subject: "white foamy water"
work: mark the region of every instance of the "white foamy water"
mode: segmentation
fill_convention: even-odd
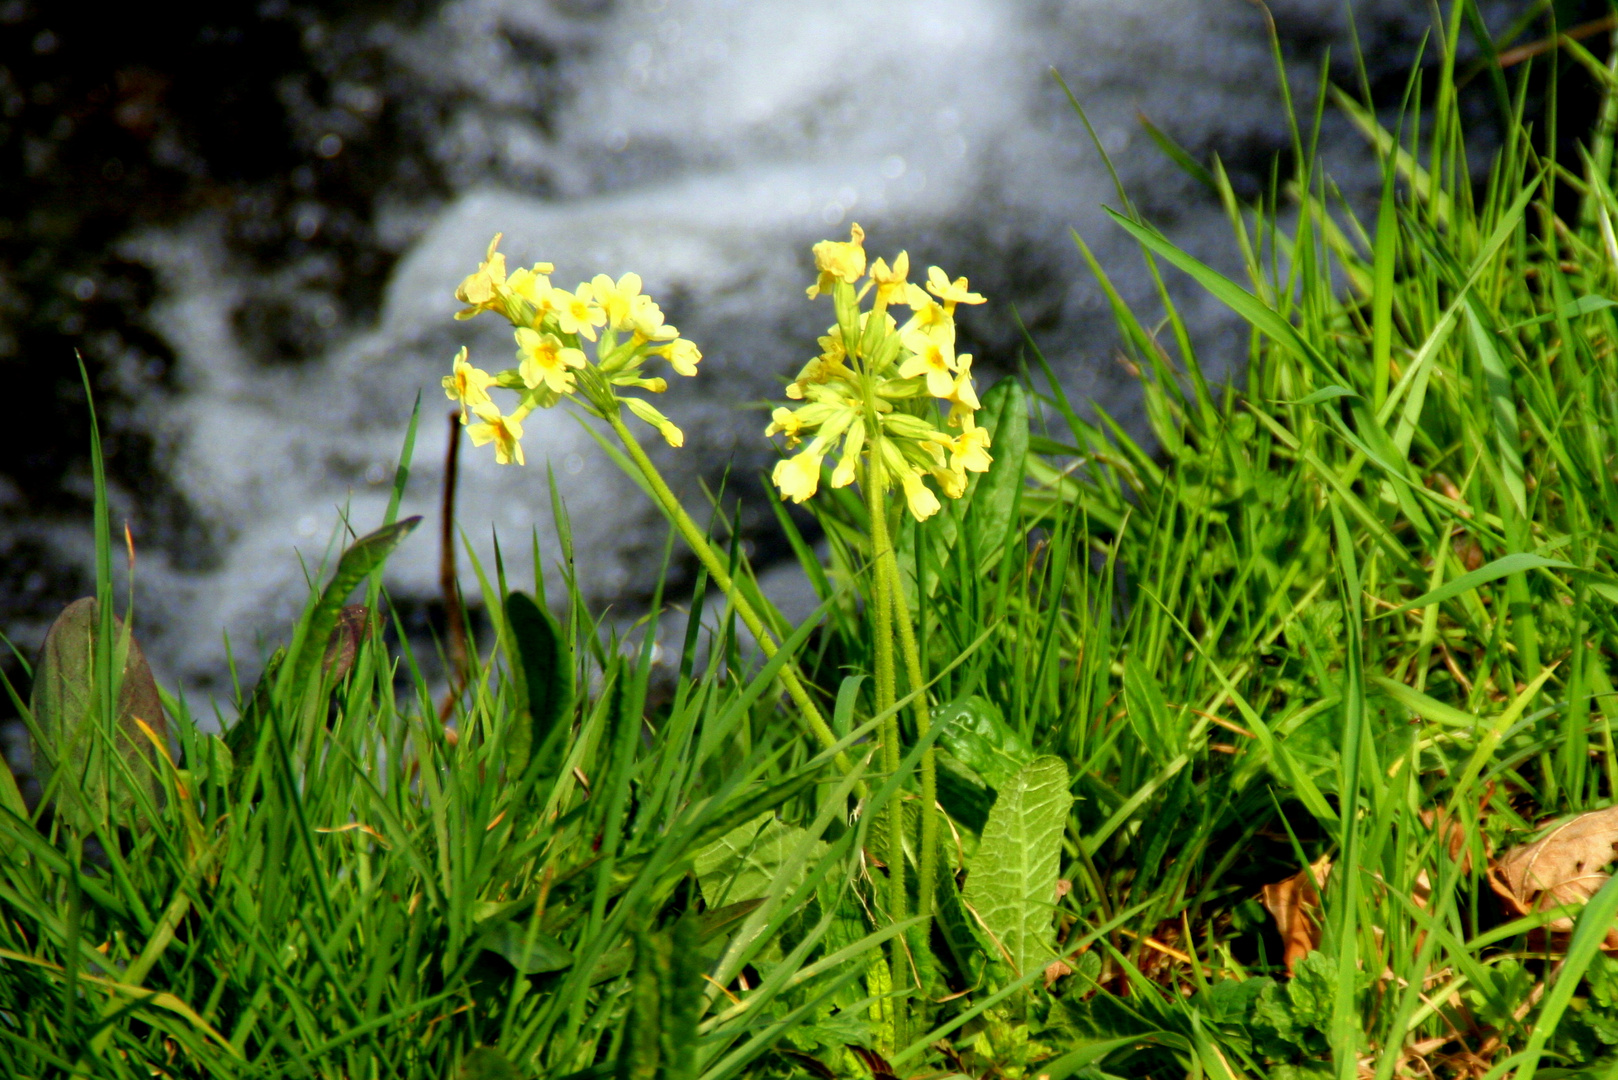
[[[1133,199],[1174,238],[1215,263],[1230,266],[1228,230],[1217,206],[1152,148],[1135,119],[1142,113],[1200,155],[1219,150],[1251,177],[1286,140],[1261,12],[1246,0],[953,0],[565,3],[465,0],[415,28],[379,27],[396,61],[447,102],[442,141],[460,191],[447,205],[397,205],[388,226],[410,244],[394,272],[380,317],[325,355],[295,368],[264,368],[232,325],[229,312],[254,281],[232,268],[209,218],[130,242],[130,250],[158,268],[167,293],[155,319],[178,353],[179,399],[151,412],[171,479],[217,538],[208,570],[179,570],[170,554],[146,552],[139,573],[148,654],[163,677],[195,685],[221,671],[225,632],[241,656],[280,639],[306,594],[303,564],[317,563],[344,507],[361,533],[378,524],[412,401],[421,392],[424,416],[405,511],[430,520],[389,562],[388,585],[403,597],[437,594],[436,512],[447,407],[437,382],[462,342],[485,368],[509,365],[510,332],[487,317],[455,324],[453,290],[499,230],[512,263],[554,261],[558,285],[633,269],[705,356],[698,380],[678,380],[660,405],[688,430],[686,449],[657,454],[690,493],[729,463],[750,472],[768,462],[763,413],[736,408],[773,394],[807,357],[831,309],[804,301],[812,242],[864,225],[872,255],[908,249],[915,261],[967,275],[992,301],[962,317],[988,379],[1017,363],[1016,306],[1069,390],[1136,422],[1132,391],[1114,359],[1111,320],[1066,231],[1077,228],[1136,301],[1149,296],[1137,253],[1099,209],[1118,202],[1108,175],[1050,70],[1059,69],[1086,108]],[[664,532],[650,506],[561,408],[527,420],[527,469],[497,468],[487,448],[464,452],[459,521],[480,554],[490,561],[492,529],[524,568],[531,528],[556,558],[544,474],[548,460],[572,517],[582,584],[598,602],[643,594],[656,570]],[[1270,5],[1288,42],[1347,44],[1340,0],[1297,0]],[[1222,312],[1190,289],[1179,290],[1215,374],[1239,354],[1242,338]],[[1426,16],[1421,4],[1359,4],[1363,40],[1392,52]],[[545,106],[517,41],[541,39],[559,54],[560,92]],[[1334,122],[1326,136],[1346,183],[1362,181],[1356,140]],[[512,181],[543,172],[549,188]]]

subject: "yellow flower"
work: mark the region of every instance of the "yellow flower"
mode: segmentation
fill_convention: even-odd
[[[567,334],[578,334],[593,342],[596,338],[595,327],[603,325],[606,321],[606,315],[592,297],[589,283],[581,283],[573,293],[559,288],[551,290],[550,301],[560,330]]]
[[[903,335],[902,342],[913,354],[899,367],[899,378],[926,377],[928,392],[935,397],[947,398],[954,389],[956,364],[953,349],[953,331],[948,335],[928,333],[920,330],[913,330]]]
[[[796,503],[803,503],[817,492],[823,455],[812,447],[800,454],[783,459],[775,465],[771,478],[783,495]]]
[[[512,272],[505,283],[510,293],[526,301],[535,310],[532,322],[535,327],[539,326],[550,309],[549,297],[552,289],[548,275],[555,269],[550,263],[538,263],[527,269],[520,268]]]
[[[945,495],[953,499],[959,499],[964,495],[967,483],[967,478],[964,473],[954,469],[932,469],[931,474]]]
[[[468,434],[474,446],[480,446],[493,441],[497,464],[508,464],[514,461],[519,465],[526,464],[521,442],[523,433],[519,415],[502,415],[492,401],[483,401],[474,406],[474,411],[482,422],[468,427]]]
[[[575,387],[575,379],[569,368],[582,368],[586,362],[584,352],[567,346],[554,334],[537,332],[527,327],[518,327],[515,332],[520,375],[525,386],[531,389],[544,385],[559,394],[571,393]]]
[[[486,256],[476,272],[466,277],[456,289],[455,297],[470,306],[455,314],[457,319],[469,318],[484,310],[492,310],[500,306],[501,293],[506,289],[505,256],[496,250],[503,234],[497,233],[488,246]]]
[[[959,415],[968,415],[981,407],[971,376],[971,367],[973,358],[971,354],[961,354],[956,357],[956,365],[957,375],[953,381],[949,394],[941,395],[950,405],[950,426],[956,426],[959,422]]]
[[[814,245],[813,252],[819,275],[816,283],[807,289],[808,298],[813,299],[822,293],[830,292],[834,283],[839,280],[852,284],[865,273],[866,257],[863,247],[864,231],[856,222],[851,228],[849,242],[822,241]]]
[[[693,378],[697,372],[696,366],[703,356],[693,342],[682,338],[677,338],[667,344],[650,351],[666,357],[677,374]]]
[[[883,259],[878,258],[870,269],[870,277],[877,287],[874,303],[877,308],[883,308],[892,303],[904,303],[908,293],[907,277],[909,264],[907,252],[902,251],[896,258],[891,270]]]
[[[864,419],[856,418],[850,425],[837,466],[834,468],[831,483],[834,488],[846,487],[854,481],[859,455],[863,447],[865,430]]]
[[[919,329],[930,333],[939,331],[944,328],[953,329],[953,319],[951,313],[919,287],[913,284],[907,284],[903,303],[913,309],[913,314],[904,327],[905,331]]]
[[[943,300],[947,311],[952,313],[957,302],[972,305],[984,303],[985,299],[982,295],[968,291],[968,278],[960,277],[951,282],[942,269],[936,266],[930,266],[928,272],[927,291]]]
[[[679,336],[676,328],[665,323],[663,313],[650,296],[639,294],[632,299],[628,320],[636,335],[648,341],[667,340]]]
[[[988,471],[993,459],[986,449],[991,445],[989,432],[985,428],[977,427],[968,416],[966,430],[949,442],[950,468],[957,473]]]
[[[785,393],[788,398],[800,401],[805,395],[805,389],[812,384],[821,384],[850,374],[843,364],[846,353],[844,346],[834,327],[830,336],[819,337],[818,341],[822,349],[821,355],[809,361],[800,372],[795,381],[786,387]]]
[[[900,477],[909,510],[917,521],[924,521],[938,512],[941,505],[936,496],[922,481],[920,470],[907,468],[900,473]]]
[[[463,346],[454,359],[452,373],[441,380],[448,399],[461,403],[461,421],[463,425],[468,422],[467,410],[481,402],[490,402],[488,387],[494,383],[494,377],[468,362],[468,350]]]
[[[779,433],[786,435],[788,448],[798,445],[801,440],[801,435],[804,425],[796,413],[786,407],[776,407],[772,413],[772,421],[765,431],[766,438]]]
[[[616,283],[606,274],[598,274],[591,281],[591,293],[595,301],[603,310],[607,326],[614,331],[625,329],[631,325],[636,301],[641,294],[642,280],[638,274],[626,273],[620,277]]]

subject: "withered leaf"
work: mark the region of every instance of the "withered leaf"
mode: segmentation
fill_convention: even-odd
[[[1284,961],[1289,973],[1293,973],[1297,964],[1320,945],[1321,929],[1319,915],[1321,902],[1318,888],[1324,886],[1331,870],[1331,859],[1323,855],[1306,869],[1280,882],[1263,886],[1261,900],[1274,919],[1285,946]]]
[[[1582,814],[1566,820],[1538,841],[1505,850],[1490,863],[1490,885],[1514,913],[1523,915],[1587,901],[1610,877],[1602,868],[1618,858],[1618,806]],[[1552,921],[1547,929],[1564,935],[1573,929],[1573,918],[1564,915]],[[1618,952],[1618,926],[1608,930],[1604,949]]]
[[[342,607],[339,611],[324,653],[322,664],[323,672],[335,683],[340,683],[350,671],[357,656],[359,647],[368,630],[369,614],[367,606],[355,604]]]

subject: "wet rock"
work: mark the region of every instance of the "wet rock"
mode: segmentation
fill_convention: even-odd
[[[731,491],[752,492],[770,456],[753,403],[776,394],[831,316],[803,299],[811,242],[864,224],[873,251],[946,266],[992,298],[961,321],[964,341],[988,380],[1021,364],[1020,316],[1069,390],[1139,424],[1103,300],[1067,235],[1077,228],[1137,302],[1150,299],[1138,256],[1098,210],[1118,195],[1050,68],[1067,78],[1136,203],[1179,242],[1228,267],[1228,232],[1219,208],[1141,135],[1140,113],[1202,157],[1220,154],[1243,194],[1256,194],[1287,142],[1261,10],[1241,0],[1163,0],[1149,5],[951,0],[856,3],[462,0],[379,6],[276,0],[204,23],[141,25],[134,11],[88,29],[60,21],[47,5],[4,0],[0,31],[12,45],[0,85],[8,204],[40,207],[0,222],[0,369],[45,409],[47,437],[0,432],[0,546],[54,556],[25,564],[30,583],[71,577],[88,564],[84,409],[70,347],[82,347],[105,407],[118,518],[133,522],[143,635],[159,677],[224,692],[224,631],[247,669],[300,608],[306,579],[346,514],[360,533],[377,523],[413,400],[423,394],[423,423],[404,513],[435,513],[444,430],[437,380],[462,342],[487,366],[503,366],[511,336],[489,318],[454,324],[452,289],[499,230],[514,261],[552,260],[561,285],[633,269],[705,356],[698,380],[680,380],[660,404],[688,433],[685,450],[656,452],[689,499],[729,470]],[[464,453],[459,517],[480,557],[492,561],[492,530],[523,568],[534,528],[549,562],[558,558],[544,478],[548,460],[573,523],[580,581],[597,604],[644,600],[658,566],[665,527],[565,410],[528,420],[528,469],[499,469],[487,453]],[[1347,29],[1337,0],[1288,0],[1270,5],[1303,101],[1328,46],[1340,78],[1351,74]],[[1358,5],[1360,36],[1376,83],[1400,80],[1428,17],[1423,6],[1386,0]],[[1179,290],[1210,372],[1227,372],[1244,337],[1206,297]],[[415,606],[437,594],[437,551],[424,531],[390,561],[389,586]],[[1329,120],[1323,137],[1335,172],[1351,195],[1373,179],[1357,136]],[[27,616],[32,588],[4,591],[8,625]],[[766,513],[743,519],[767,555]]]

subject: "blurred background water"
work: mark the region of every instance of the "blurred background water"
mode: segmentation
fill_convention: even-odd
[[[345,514],[362,533],[378,523],[414,399],[422,394],[422,426],[405,512],[434,514],[447,427],[438,379],[463,341],[485,366],[505,366],[510,334],[487,320],[455,324],[452,290],[498,230],[513,262],[554,261],[559,285],[635,269],[678,327],[705,350],[702,373],[659,401],[689,435],[685,450],[657,452],[688,497],[729,470],[731,491],[755,492],[772,455],[756,410],[807,359],[830,308],[804,302],[812,242],[863,224],[873,256],[908,248],[914,265],[940,264],[992,298],[961,322],[986,383],[1024,363],[1020,318],[1074,397],[1097,402],[1137,431],[1141,416],[1100,290],[1079,259],[1068,229],[1085,236],[1134,301],[1149,296],[1139,258],[1098,208],[1118,201],[1102,161],[1051,73],[1059,71],[1086,108],[1132,199],[1179,244],[1228,269],[1233,248],[1218,204],[1154,148],[1138,122],[1144,116],[1204,161],[1217,153],[1243,197],[1258,194],[1289,145],[1263,7],[1248,0],[619,0],[227,1],[185,21],[149,5],[0,3],[0,367],[14,411],[0,430],[0,627],[27,653],[63,604],[91,590],[87,415],[76,355],[87,365],[106,441],[116,524],[128,523],[137,551],[137,626],[159,677],[198,696],[229,695],[225,635],[248,678],[298,611],[307,578]],[[464,453],[459,521],[485,557],[496,529],[509,551],[553,543],[543,470],[549,461],[574,522],[581,583],[594,603],[630,610],[647,598],[664,537],[651,509],[562,409],[528,421],[528,468],[498,469],[487,452]],[[1273,0],[1268,9],[1305,111],[1321,73],[1357,89],[1348,9],[1340,0]],[[1373,94],[1392,109],[1439,7],[1414,0],[1360,0],[1352,8]],[[425,528],[391,560],[388,583],[410,626],[425,634],[439,618],[436,543]],[[1245,338],[1224,312],[1177,283],[1209,367],[1232,376]],[[1322,135],[1335,180],[1354,199],[1376,180],[1361,140],[1328,111]],[[786,555],[755,499],[741,522],[761,566]],[[1588,121],[1589,86],[1575,70],[1564,84],[1565,131]],[[1557,3],[1564,24],[1606,13],[1603,4]],[[1495,31],[1530,5],[1503,1],[1485,9]],[[1475,111],[1486,144],[1492,98],[1480,92]]]

